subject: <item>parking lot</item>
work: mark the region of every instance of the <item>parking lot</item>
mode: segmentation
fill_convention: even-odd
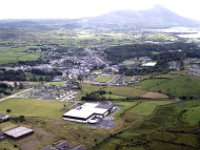
[[[89,124],[89,126],[101,128],[109,129],[117,125],[117,122],[110,120],[102,120],[96,124]]]

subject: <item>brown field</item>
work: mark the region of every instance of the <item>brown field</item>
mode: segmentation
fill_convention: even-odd
[[[147,99],[166,99],[170,98],[166,95],[161,93],[155,92],[148,92],[146,93],[140,97]]]

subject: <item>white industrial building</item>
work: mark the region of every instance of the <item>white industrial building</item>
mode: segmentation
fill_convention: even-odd
[[[156,62],[150,62],[143,64],[142,67],[153,67],[158,63]]]
[[[102,118],[106,116],[115,109],[113,105],[105,105],[97,103],[85,103],[79,106],[74,109],[72,109],[64,114],[63,117],[64,120],[73,121],[82,123],[86,123],[90,121],[95,118]]]
[[[4,131],[4,134],[8,136],[16,139],[27,135],[33,133],[33,130],[25,127],[23,127],[19,126],[21,127],[17,127]]]

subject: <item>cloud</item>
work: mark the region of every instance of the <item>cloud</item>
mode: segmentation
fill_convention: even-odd
[[[200,1],[198,0],[143,0],[0,0],[0,19],[6,19],[10,18],[14,19],[29,18],[77,18],[89,16],[95,16],[112,11],[122,9],[134,9],[132,10],[146,9],[156,4],[160,4],[180,14],[191,18],[200,19],[200,15],[198,5],[199,7]]]

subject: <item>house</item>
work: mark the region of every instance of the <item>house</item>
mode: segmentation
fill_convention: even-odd
[[[9,115],[4,114],[0,114],[0,122],[1,122],[5,121],[9,119]]]

